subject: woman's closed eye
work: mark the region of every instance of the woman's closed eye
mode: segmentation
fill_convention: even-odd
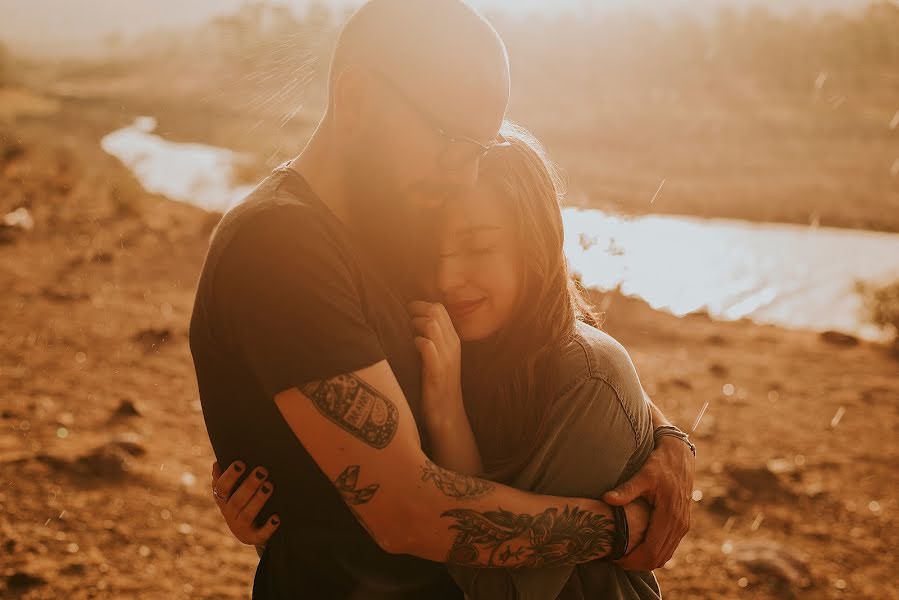
[[[492,253],[496,248],[496,246],[480,246],[470,247],[466,249],[466,254],[473,256],[480,256]]]

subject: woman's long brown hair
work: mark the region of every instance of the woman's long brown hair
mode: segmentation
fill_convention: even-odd
[[[524,128],[507,121],[501,132],[512,144],[491,150],[480,162],[479,185],[489,185],[512,216],[523,261],[524,281],[518,304],[509,325],[486,344],[469,344],[463,352],[463,387],[466,409],[481,453],[487,477],[507,482],[524,467],[543,435],[553,400],[558,390],[558,364],[562,349],[574,336],[576,319],[598,326],[597,318],[578,286],[570,277],[563,249],[564,234],[560,206],[563,190],[558,172],[537,140]]]

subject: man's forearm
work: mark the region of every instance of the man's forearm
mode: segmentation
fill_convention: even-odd
[[[535,568],[578,564],[609,556],[614,544],[616,533],[611,507],[597,500],[564,498],[534,494],[444,469],[425,459],[419,467],[421,479],[414,491],[397,489],[391,494],[386,487],[383,502],[397,502],[402,521],[393,523],[392,529],[402,526],[403,532],[384,532],[384,528],[372,525],[371,529],[381,531],[384,538],[405,540],[389,550],[418,556],[439,562],[478,567]]]
[[[644,398],[650,408],[652,419],[653,429],[657,428],[664,425],[671,425],[671,422],[652,401],[651,399],[644,389],[643,390]]]

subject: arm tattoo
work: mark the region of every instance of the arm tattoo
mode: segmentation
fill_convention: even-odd
[[[605,516],[566,506],[561,514],[553,507],[537,515],[517,514],[503,510],[481,512],[469,509],[454,509],[444,512],[441,516],[454,518],[454,522],[449,528],[459,531],[447,556],[447,563],[476,566],[537,568],[576,564],[603,557],[611,550],[615,533],[614,522]],[[488,553],[482,559],[481,553]]]
[[[398,412],[396,406],[388,399],[360,378],[346,373],[324,381],[313,381],[301,387],[302,392],[311,399],[318,410],[327,418],[363,442],[377,449],[384,448],[392,440],[398,425]]]
[[[340,493],[347,504],[354,505],[364,504],[370,501],[379,487],[379,483],[372,484],[360,489],[357,488],[360,467],[357,465],[352,465],[347,467],[337,478],[334,483]]]
[[[472,499],[482,496],[493,490],[494,485],[490,482],[470,476],[457,473],[444,469],[427,459],[422,468],[422,481],[433,480],[437,488],[445,495],[459,500]]]

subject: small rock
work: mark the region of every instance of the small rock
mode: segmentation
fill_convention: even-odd
[[[138,456],[146,452],[140,445],[132,442],[115,441],[104,444],[77,458],[73,466],[85,475],[100,478],[107,481],[117,481],[122,479],[128,474],[129,468],[128,462],[131,457]]]
[[[680,378],[674,378],[668,382],[683,389],[690,390],[694,388],[690,382]]]
[[[29,574],[21,571],[17,571],[7,577],[7,587],[11,590],[18,592],[22,592],[31,588],[43,585],[47,583],[45,579],[39,576]]]
[[[118,406],[112,413],[113,418],[128,418],[142,416],[142,414],[137,408],[131,400],[122,400]]]
[[[102,263],[109,263],[113,261],[114,257],[112,253],[105,251],[97,251],[92,255],[90,260],[93,262]]]
[[[171,331],[167,328],[157,329],[151,328],[140,331],[131,338],[141,344],[147,352],[157,349],[171,337]]]
[[[6,214],[3,220],[3,224],[8,227],[25,231],[31,231],[34,226],[34,220],[27,208],[23,207],[19,207],[11,212]]]
[[[754,574],[769,579],[773,578],[782,584],[803,589],[811,587],[813,580],[806,556],[797,551],[772,541],[758,540],[736,543],[732,553],[732,558],[738,563]]]
[[[708,368],[709,372],[714,375],[719,377],[723,377],[728,374],[728,370],[725,366],[718,363],[711,363]]]
[[[794,460],[779,458],[781,459],[772,459],[767,462],[766,465],[769,471],[775,474],[789,474],[795,472],[797,468],[797,466]]]
[[[739,489],[731,489],[731,493],[745,499],[791,502],[797,494],[781,479],[779,475],[773,472],[767,466],[740,466],[728,465],[725,469],[727,473]]]
[[[849,347],[855,346],[859,344],[859,339],[853,335],[831,330],[821,332],[820,336],[821,340],[827,343],[838,346]]]
[[[71,563],[62,568],[60,572],[64,575],[81,575],[85,574],[86,570],[86,566],[82,563]]]

